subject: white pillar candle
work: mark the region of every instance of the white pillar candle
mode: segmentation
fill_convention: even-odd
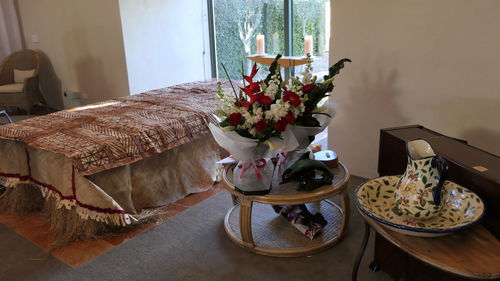
[[[313,39],[312,35],[306,35],[304,38],[304,51],[305,55],[310,54],[312,57],[313,53]]]
[[[257,55],[261,56],[265,54],[265,46],[264,35],[260,34],[258,34],[256,38],[257,48]]]

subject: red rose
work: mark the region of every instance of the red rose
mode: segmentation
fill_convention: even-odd
[[[287,120],[285,118],[281,118],[280,120],[275,122],[274,124],[274,128],[275,130],[280,132],[285,131],[286,128],[288,124]]]
[[[294,122],[296,118],[292,111],[288,111],[287,115],[284,117],[289,124],[293,123]]]
[[[301,89],[301,90],[303,93],[307,93],[312,90],[315,86],[314,84],[306,84],[308,85],[304,85]]]
[[[257,101],[262,105],[268,105],[272,104],[273,101],[272,100],[269,96],[266,96],[262,94],[257,96]]]
[[[234,126],[238,125],[241,121],[243,117],[242,116],[240,113],[233,113],[229,115],[228,121],[229,125]]]
[[[267,128],[267,124],[265,120],[263,119],[261,119],[261,120],[255,123],[254,126],[257,132],[258,131],[263,131]]]
[[[289,91],[288,91],[284,93],[283,100],[288,103],[293,106],[298,106],[301,104],[301,100],[300,96],[293,92]]]

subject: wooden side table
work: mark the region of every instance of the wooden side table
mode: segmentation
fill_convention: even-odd
[[[340,162],[338,167],[332,170],[334,174],[332,184],[318,188],[310,192],[296,191],[296,183],[289,183],[273,188],[269,194],[258,196],[244,195],[236,190],[232,182],[232,173],[234,165],[227,165],[223,174],[223,186],[230,192],[233,197],[239,200],[233,200],[234,206],[226,213],[224,225],[225,230],[230,239],[238,245],[252,252],[259,254],[278,257],[295,257],[313,254],[332,246],[340,240],[348,224],[349,212],[349,200],[346,188],[350,176],[348,171]],[[310,240],[301,233],[294,229],[292,225],[275,212],[270,205],[295,205],[307,203],[311,211],[320,211],[328,222],[318,237]],[[340,196],[340,206],[326,199],[337,195]]]
[[[433,238],[418,237],[401,234],[388,229],[378,222],[370,218],[360,211],[360,213],[365,221],[365,232],[361,248],[354,266],[352,276],[353,281],[357,280],[357,272],[369,238],[370,228],[372,228],[379,234],[406,253],[427,264],[439,269],[461,277],[476,279],[495,279],[500,278],[500,242],[488,231],[481,225],[477,225],[469,229],[445,236]],[[400,280],[408,280],[408,256],[406,256],[404,273]]]

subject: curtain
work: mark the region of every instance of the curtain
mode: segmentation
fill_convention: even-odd
[[[14,0],[0,0],[0,60],[2,60],[14,51],[22,49],[23,46],[22,41],[22,37],[21,33],[15,5]]]

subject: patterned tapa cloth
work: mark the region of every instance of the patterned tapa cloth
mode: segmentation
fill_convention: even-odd
[[[185,84],[152,91],[143,94],[116,99],[67,110],[6,125],[0,127],[0,184],[12,188],[25,183],[39,187],[45,197],[55,197],[59,207],[74,208],[81,218],[117,225],[125,225],[140,217],[139,213],[144,208],[159,206],[173,201],[192,192],[198,192],[208,188],[216,177],[216,167],[214,163],[218,157],[217,146],[208,132],[207,122],[216,106],[214,99],[217,81],[206,81]]]
[[[216,81],[211,81],[189,83],[147,92],[143,94],[110,100],[86,106],[61,111],[51,114],[18,122],[0,127],[0,138],[17,140],[25,143],[30,146],[64,155],[71,159],[78,172],[85,176],[123,165],[129,164],[196,139],[208,133],[207,122],[217,105],[214,98],[214,94],[216,90]]]

